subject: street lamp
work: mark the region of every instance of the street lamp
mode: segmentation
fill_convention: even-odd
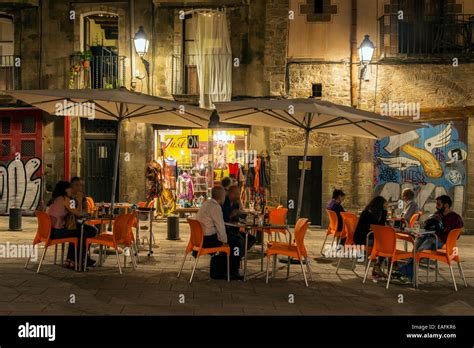
[[[139,74],[136,74],[136,77],[141,80],[148,76],[147,86],[149,95],[150,94],[149,77],[149,62],[143,57],[148,53],[149,41],[145,32],[143,26],[140,26],[134,37],[134,42],[135,50],[139,57],[140,57],[145,68],[146,74],[145,76],[139,76]]]
[[[360,72],[360,79],[368,80],[367,79],[367,67],[370,63],[372,59],[375,49],[375,47],[372,41],[370,40],[369,35],[365,35],[364,39],[359,47],[359,56],[361,67],[362,65]]]

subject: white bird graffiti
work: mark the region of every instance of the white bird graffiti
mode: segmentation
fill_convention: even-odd
[[[450,143],[452,135],[452,124],[448,123],[447,127],[440,132],[436,135],[428,139],[424,142],[424,146],[427,151],[431,153],[436,148],[444,147],[448,145]]]
[[[421,165],[419,161],[405,157],[395,157],[391,158],[380,158],[383,163],[388,166],[392,168],[395,168],[401,170],[405,170],[410,167],[416,166],[420,166]]]
[[[436,160],[432,155],[434,149],[447,146],[450,143],[452,135],[452,123],[448,123],[444,129],[434,136],[427,139],[424,143],[424,149],[415,148],[415,147],[407,145],[409,147],[416,153],[416,156],[410,153],[411,157],[416,157],[417,159],[410,158],[402,156],[398,157],[385,157],[380,159],[384,164],[392,168],[401,170],[405,170],[410,167],[417,166],[422,166],[427,163],[423,163],[417,158],[421,158],[427,160]],[[389,148],[392,153],[395,149],[400,148],[404,150],[403,146],[406,145],[406,141],[399,140],[405,136],[402,133],[402,135],[390,137],[389,145],[388,143],[385,149]],[[405,140],[417,140],[413,136]],[[422,155],[424,151],[426,155]],[[427,151],[431,155],[426,154]]]

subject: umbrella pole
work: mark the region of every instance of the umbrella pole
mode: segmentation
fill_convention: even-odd
[[[118,122],[116,134],[115,155],[114,163],[113,176],[113,180],[111,198],[110,214],[113,215],[114,208],[115,202],[115,198],[117,182],[118,173],[118,169],[120,153],[120,139],[121,125],[122,121],[120,119]],[[112,219],[109,219],[108,231],[112,231]]]
[[[305,144],[304,148],[303,165],[300,182],[298,198],[296,221],[300,218],[302,202],[303,198],[304,185],[306,168],[307,156],[308,147],[310,131],[311,130],[307,129],[305,131]]]

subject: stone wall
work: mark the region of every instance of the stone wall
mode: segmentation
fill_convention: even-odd
[[[468,149],[468,156],[467,160],[468,164],[467,172],[468,178],[467,190],[465,200],[466,204],[465,209],[464,219],[465,227],[468,232],[474,231],[474,135],[474,109],[472,113],[468,119],[467,125],[468,141],[467,145]]]
[[[474,87],[474,64],[460,64],[457,68],[447,64],[393,64],[381,63],[369,66],[369,81],[362,81],[358,88],[360,92],[359,108],[371,111],[381,112],[381,104],[391,102],[405,102],[420,103],[422,119],[431,115],[432,111],[473,105]],[[348,194],[346,204],[355,210],[363,208],[372,197],[373,189],[373,141],[348,137],[335,138],[329,137],[326,142],[318,143],[312,136],[309,154],[327,156],[323,160],[323,203],[330,198],[330,192],[333,187],[343,188]],[[312,83],[322,83],[323,99],[346,105],[350,105],[350,88],[349,65],[316,61],[290,62],[288,66],[287,89],[289,98],[304,98],[311,95]],[[272,168],[278,168],[272,178],[272,193],[275,199],[284,200],[287,188],[287,155],[303,155],[303,132],[299,133],[300,138],[294,138],[293,134],[298,131],[288,130],[270,130],[270,148],[277,150],[273,152],[281,156],[273,156]],[[474,161],[468,160],[468,180],[464,214],[468,230],[473,228],[474,209],[471,202],[473,193],[471,187],[474,182]],[[341,152],[335,148],[342,148],[349,153],[350,161],[346,163],[332,159],[334,152]],[[451,112],[445,111],[443,117],[448,119],[470,116],[461,110]],[[468,136],[468,147],[472,151],[472,136]],[[469,118],[468,135],[472,129],[472,119]]]
[[[266,0],[266,7],[265,30],[264,65],[264,79],[268,86],[267,96],[280,96],[285,95],[285,75],[287,50],[289,11],[289,0]]]

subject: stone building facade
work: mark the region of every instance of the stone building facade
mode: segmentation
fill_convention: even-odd
[[[305,98],[312,95],[313,84],[321,84],[322,99],[383,114],[383,107],[392,102],[417,104],[420,112],[415,122],[426,122],[443,123],[458,122],[467,150],[467,159],[464,164],[462,193],[454,197],[456,210],[463,214],[467,231],[472,231],[474,227],[473,194],[472,188],[474,167],[470,158],[472,138],[472,113],[474,82],[474,68],[472,53],[451,52],[446,54],[424,51],[406,51],[406,47],[401,47],[403,32],[392,29],[402,26],[401,22],[394,23],[393,17],[402,14],[410,24],[415,12],[405,1],[394,0],[390,1],[323,1],[323,13],[308,15],[308,7],[314,6],[316,1],[273,1],[272,10],[290,13],[284,23],[277,24],[267,21],[267,45],[271,46],[266,52],[266,77],[270,82],[270,95],[292,98]],[[321,134],[310,139],[309,156],[323,156],[323,179],[322,202],[329,200],[333,188],[343,188],[347,195],[346,205],[352,210],[362,209],[375,193],[381,193],[376,189],[377,179],[373,176],[378,166],[373,141],[340,136],[328,136]],[[302,132],[270,129],[270,147],[273,151],[275,174],[272,181],[274,193],[280,201],[285,202],[288,183],[287,166],[288,156],[300,155],[303,151]],[[350,77],[356,62],[351,54],[351,36],[353,32],[358,46],[367,33],[377,46],[372,63],[368,69],[367,80]],[[472,15],[474,9],[471,1],[445,1],[442,11],[449,18],[462,21]],[[422,197],[423,203],[442,193],[451,194],[438,186],[429,192],[430,198]],[[433,11],[434,1],[413,1]],[[343,161],[340,155],[344,152],[349,155],[349,161]],[[289,27],[288,31],[276,30],[276,26]],[[270,45],[278,40],[281,47]],[[434,207],[425,203],[426,211]],[[414,117],[399,115],[412,121]],[[395,197],[388,197],[390,202],[395,202]],[[413,185],[420,190],[423,184]],[[287,60],[280,59],[285,52]],[[323,226],[327,223],[323,213]]]
[[[311,96],[316,84],[322,89],[322,99],[381,113],[383,106],[392,102],[420,104],[421,113],[416,122],[431,121],[455,122],[466,149],[462,210],[468,230],[474,230],[474,199],[473,114],[474,64],[472,60],[472,48],[456,54],[445,48],[444,55],[431,46],[417,52],[397,39],[411,30],[412,17],[425,10],[427,18],[437,11],[461,20],[474,12],[474,4],[468,0],[446,0],[441,10],[428,0],[405,1],[397,0],[187,0],[155,0],[101,1],[24,0],[0,3],[0,12],[13,17],[15,54],[21,56],[21,89],[67,88],[72,55],[84,49],[84,17],[105,15],[117,18],[117,44],[119,55],[124,58],[120,73],[122,86],[158,96],[171,98],[174,91],[176,57],[182,54],[183,25],[179,14],[198,9],[226,9],[233,58],[238,58],[240,64],[232,68],[232,98],[268,96],[290,98]],[[354,211],[363,208],[377,190],[374,173],[378,170],[374,141],[321,133],[310,136],[309,156],[322,156],[321,225],[327,225],[324,206],[334,188],[343,188],[347,195],[346,207]],[[303,134],[296,130],[252,128],[250,134],[250,146],[254,151],[269,150],[271,158],[271,198],[274,203],[288,204],[288,189],[290,182],[288,170],[289,157],[303,155]],[[153,126],[141,124],[127,124],[122,131],[121,151],[131,153],[130,162],[120,164],[119,200],[138,201],[144,198],[144,167],[153,155]],[[63,177],[63,120],[43,114],[43,190],[45,198],[56,181]],[[71,126],[71,175],[84,175],[87,164],[85,143],[92,140],[113,138],[106,125],[91,130],[81,121],[73,118]],[[148,59],[150,63],[149,92],[146,82],[135,77],[146,74],[143,65],[134,51],[132,39],[139,26],[143,26],[150,40]],[[367,33],[376,46],[374,58],[368,69],[367,80],[358,78],[357,47]],[[19,106],[6,96],[1,96],[1,104],[13,109]],[[395,21],[401,10],[405,22]],[[438,187],[430,193],[430,197],[444,190]],[[409,3],[422,4],[412,8]]]

